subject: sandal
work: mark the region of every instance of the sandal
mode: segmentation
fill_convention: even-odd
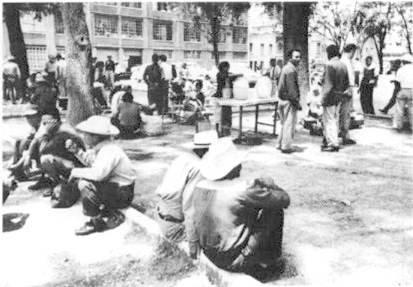
[[[87,222],[86,222],[84,226],[76,230],[75,229],[75,234],[80,236],[87,235],[92,234],[90,233],[100,232],[104,230],[105,230],[105,224],[103,220],[99,218],[98,219],[94,218]]]

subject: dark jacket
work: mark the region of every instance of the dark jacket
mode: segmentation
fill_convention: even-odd
[[[279,80],[279,98],[283,100],[287,100],[294,104],[298,104],[300,100],[300,92],[298,82],[298,72],[296,67],[289,61],[283,68],[280,75]]]
[[[344,95],[344,91],[346,91],[349,87],[349,79],[346,65],[337,57],[333,57],[335,58],[330,59],[326,66],[323,83],[322,102],[322,106],[333,106],[338,104]]]
[[[52,88],[51,88],[47,82],[40,82],[38,83],[31,101],[32,101],[32,103],[38,107],[38,110],[40,114],[55,114],[57,97],[56,89]]]
[[[162,77],[162,72],[161,67],[157,64],[153,64],[146,67],[143,77],[144,81],[147,83],[149,91],[159,87],[161,83]]]

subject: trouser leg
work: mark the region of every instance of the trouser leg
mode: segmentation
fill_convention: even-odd
[[[232,108],[230,107],[222,107],[221,122],[221,133],[223,137],[232,135],[231,134],[232,120]]]
[[[284,102],[282,107],[283,119],[281,129],[280,146],[282,150],[288,150],[292,148],[292,143],[295,133],[295,128],[297,120],[297,112],[296,108],[293,107],[291,103],[287,102]]]
[[[324,137],[326,140],[328,146],[337,147],[339,146],[338,142],[337,115],[337,111],[338,107],[336,106],[327,106],[329,107],[324,107],[323,112]]]
[[[342,99],[339,111],[339,132],[341,136],[343,139],[347,139],[349,136],[350,119],[351,107],[352,102],[351,98],[346,98]]]

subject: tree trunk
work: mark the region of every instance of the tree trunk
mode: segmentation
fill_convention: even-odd
[[[215,62],[216,67],[218,67],[219,63],[219,52],[218,48],[219,34],[220,23],[218,18],[214,16],[211,22],[212,36],[213,47],[213,51]]]
[[[295,49],[299,49],[301,52],[301,62],[299,66],[299,82],[302,106],[305,107],[306,95],[309,90],[309,69],[308,46],[308,32],[309,16],[312,12],[310,7],[312,3],[308,2],[283,2],[283,21],[284,61],[286,64],[288,60],[288,51]]]
[[[23,34],[20,23],[20,13],[17,7],[16,3],[3,3],[5,21],[8,32],[10,45],[10,50],[13,55],[16,59],[16,63],[18,64],[21,74],[22,84],[25,86],[26,80],[29,76],[29,68],[27,60],[26,46],[24,41]]]
[[[82,3],[67,3],[63,4],[63,19],[66,42],[66,51],[67,71],[66,82],[68,98],[68,114],[67,118],[69,123],[74,126],[80,122],[85,120],[96,112],[95,109],[92,94],[92,84],[90,75],[91,71],[91,56],[92,50],[90,38]]]

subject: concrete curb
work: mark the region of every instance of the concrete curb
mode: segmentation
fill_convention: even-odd
[[[201,268],[206,274],[210,282],[215,285],[221,287],[237,287],[242,286],[257,287],[261,287],[265,285],[250,276],[242,273],[232,273],[221,269],[217,267],[202,253],[198,261]],[[146,230],[150,235],[154,236],[160,240],[166,240],[163,235],[157,223],[157,222],[138,211],[132,208],[127,208],[124,212],[127,217],[140,226]],[[185,241],[183,243],[176,245],[180,250],[188,254],[188,246]]]

